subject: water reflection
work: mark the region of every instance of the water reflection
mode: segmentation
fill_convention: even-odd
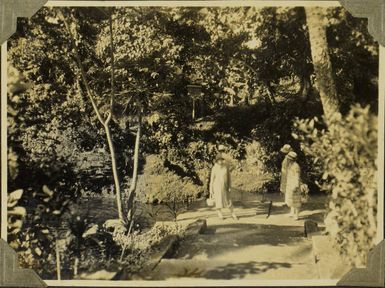
[[[187,204],[186,203],[154,204],[141,203],[137,202],[135,208],[135,213],[137,221],[140,224],[150,225],[158,221],[175,221],[175,216],[188,210],[197,208],[200,202],[196,202]],[[116,206],[115,198],[109,197],[94,197],[92,198],[82,198],[78,205],[80,215],[87,218],[89,222],[95,223],[100,225],[109,219],[118,219],[118,212]]]

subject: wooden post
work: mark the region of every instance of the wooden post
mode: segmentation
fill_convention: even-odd
[[[59,250],[58,241],[56,237],[55,249],[56,247],[56,262],[57,276],[57,280],[61,281],[61,265],[60,254]]]
[[[196,101],[194,97],[193,100],[193,104],[192,115],[192,119],[195,120],[195,114],[196,116],[195,109],[195,105]]]
[[[189,96],[192,98],[193,105],[192,110],[192,119],[195,120],[197,115],[196,114],[196,102],[202,95],[201,88],[203,88],[199,85],[188,85],[187,87]]]
[[[78,274],[79,259],[78,257],[75,257],[74,262],[74,276],[75,278]]]

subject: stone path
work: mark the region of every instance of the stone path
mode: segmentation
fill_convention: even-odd
[[[254,195],[242,195],[236,205],[235,213],[240,217],[238,221],[231,219],[229,213],[225,214],[226,220],[220,220],[213,209],[206,207],[203,201],[194,209],[179,216],[179,222],[185,224],[201,219],[207,219],[207,230],[202,234],[189,236],[181,242],[179,248],[171,259],[163,259],[147,278],[153,280],[163,280],[176,278],[195,279],[232,279],[236,280],[243,279],[265,279],[286,280],[315,279],[319,278],[312,253],[312,242],[304,237],[304,221],[310,219],[317,222],[321,228],[324,209],[324,197],[314,195],[308,203],[304,205],[298,221],[286,216],[288,209],[284,204],[281,195],[268,195],[267,202],[261,203],[261,199]],[[269,200],[273,201],[271,215],[266,219]]]

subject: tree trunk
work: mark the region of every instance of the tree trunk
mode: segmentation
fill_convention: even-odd
[[[313,64],[316,76],[317,90],[318,88],[323,108],[326,121],[328,123],[335,113],[339,112],[339,104],[335,81],[332,69],[327,40],[326,27],[324,23],[325,13],[325,8],[319,7],[305,7],[307,22],[309,33],[309,39],[310,41]]]
[[[76,38],[71,31],[70,26],[66,18],[62,12],[59,12],[59,16],[63,21],[65,25],[67,31],[71,39],[69,39],[73,49],[73,53],[75,57],[77,66],[80,71],[80,75],[82,80],[88,96],[90,100],[95,113],[99,121],[103,126],[105,130],[110,152],[110,156],[112,164],[112,169],[113,173],[115,190],[119,219],[123,222],[123,211],[121,203],[121,187],[117,169],[116,160],[116,156],[112,136],[110,130],[109,124],[111,120],[113,111],[114,99],[114,63],[112,63],[111,80],[111,84],[112,92],[111,94],[110,111],[108,116],[106,120],[101,114],[97,106],[94,95],[94,92],[90,86],[85,69],[81,60],[76,42]],[[112,18],[110,18],[111,47],[112,59],[113,60],[113,55],[114,51],[112,31]]]
[[[309,95],[311,87],[310,80],[308,76],[302,76],[301,83],[300,94],[300,98],[303,103],[305,103],[308,101],[309,97]]]
[[[248,106],[249,104],[249,97],[251,89],[248,88],[246,93],[244,93],[243,97],[243,101],[244,105]]]
[[[58,243],[58,237],[56,234],[55,244],[56,260],[56,266],[57,276],[57,280],[60,281],[61,279],[61,260],[59,248]]]
[[[276,104],[275,95],[275,94],[272,87],[270,82],[269,81],[265,81],[265,86],[266,84],[268,98],[271,104],[272,105]]]
[[[192,119],[195,120],[196,116],[196,101],[193,97],[193,104],[192,115]]]
[[[136,136],[135,144],[134,157],[134,166],[132,180],[129,191],[127,206],[128,212],[127,217],[130,222],[132,222],[133,218],[133,207],[136,191],[137,182],[138,176],[139,154],[140,150],[140,144],[141,132],[142,118],[141,111],[139,111],[138,120],[138,128]],[[140,106],[139,109],[141,109]]]
[[[118,170],[116,162],[116,155],[112,137],[109,124],[112,117],[114,111],[115,91],[115,59],[114,55],[115,49],[114,45],[113,28],[113,23],[112,14],[110,14],[109,17],[110,42],[111,50],[111,88],[110,109],[109,116],[105,122],[104,126],[109,147],[112,166],[113,175],[115,187],[117,205],[119,218],[121,220],[123,220],[123,209],[121,201],[121,185],[119,177]]]
[[[205,115],[205,107],[203,99],[200,99],[199,103],[200,105],[200,113],[199,118],[203,118]]]
[[[119,219],[123,221],[123,212],[121,200],[121,188],[116,159],[116,155],[112,137],[109,125],[107,122],[104,126],[105,131],[107,140],[108,142],[110,153],[111,162],[115,188],[116,197],[116,201],[118,210]]]
[[[74,260],[74,276],[75,278],[78,274],[79,258],[76,256]]]

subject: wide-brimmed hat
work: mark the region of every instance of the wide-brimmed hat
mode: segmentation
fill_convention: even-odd
[[[296,153],[293,151],[292,151],[287,154],[287,155],[289,159],[294,160],[297,158],[297,153]]]
[[[280,150],[281,152],[286,154],[292,151],[292,147],[288,144],[285,144]]]

